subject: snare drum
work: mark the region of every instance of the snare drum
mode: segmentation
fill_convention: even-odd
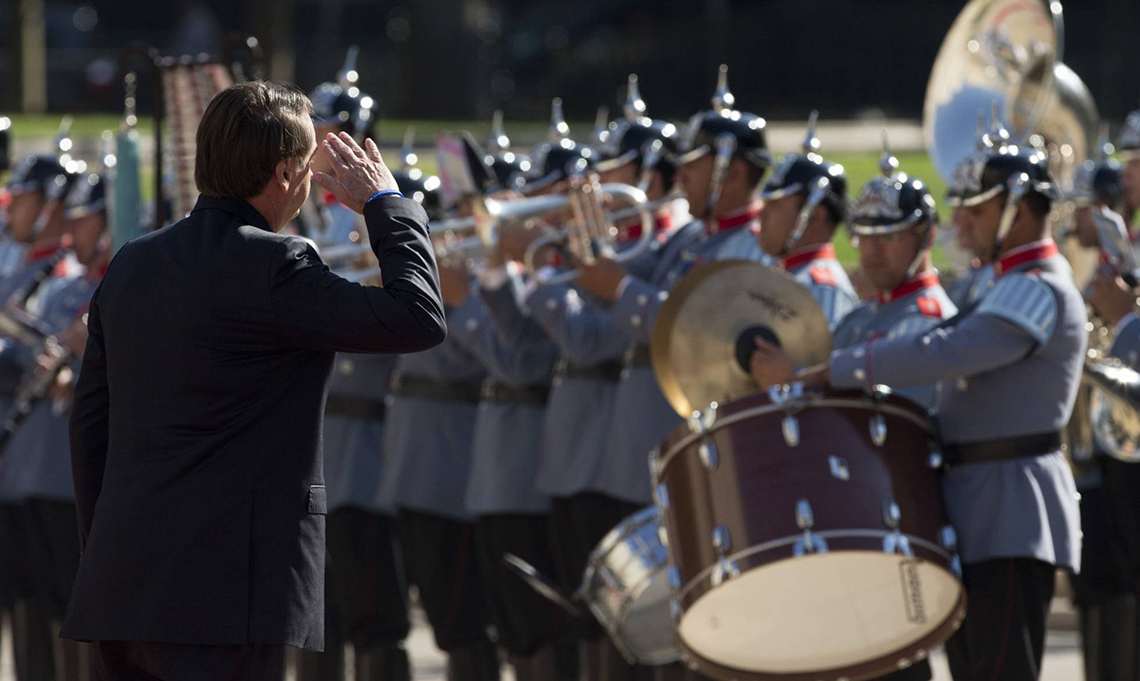
[[[648,507],[625,519],[606,535],[591,554],[579,595],[607,631],[616,646],[631,663],[657,666],[679,660],[670,612],[670,591],[667,579],[668,555],[661,538],[663,531],[656,507]]]
[[[866,679],[914,664],[954,633],[965,614],[965,593],[960,582],[954,534],[944,515],[930,421],[924,410],[899,396],[856,392],[806,393],[796,385],[712,407],[668,438],[653,462],[655,500],[665,522],[671,566],[667,575],[674,594],[670,607],[684,659],[703,673],[722,679]]]

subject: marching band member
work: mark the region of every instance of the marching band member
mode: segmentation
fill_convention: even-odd
[[[527,228],[516,226],[505,229],[487,266],[479,274],[478,292],[455,287],[453,336],[470,352],[480,359],[488,373],[476,422],[472,470],[466,496],[467,510],[476,516],[476,548],[485,585],[490,594],[493,621],[519,680],[576,676],[562,646],[568,623],[565,614],[506,568],[501,557],[507,553],[516,555],[546,574],[554,574],[549,495],[536,486],[544,423],[547,417],[553,370],[560,351],[541,328],[519,310],[515,284],[506,270],[523,259]],[[532,153],[532,168],[521,191],[530,196],[559,193],[567,180],[585,170],[594,159],[594,150],[568,139],[560,101],[554,100],[550,138]],[[461,267],[451,274],[462,275]]]
[[[1121,213],[1127,223],[1131,224],[1135,218],[1135,211],[1140,208],[1140,110],[1135,110],[1128,115],[1125,124],[1118,137],[1116,148],[1119,155],[1124,164],[1122,172],[1122,181],[1125,189],[1124,204]]]
[[[875,296],[858,306],[840,321],[833,340],[834,348],[857,347],[876,340],[887,340],[929,331],[958,312],[941,286],[931,263],[931,250],[938,219],[934,201],[924,183],[897,170],[897,161],[887,151],[880,166],[883,176],[873,179],[864,186],[849,217],[848,228],[857,243],[862,268],[875,291]],[[791,381],[795,369],[781,349],[766,345],[763,351],[753,355],[753,375],[760,389]],[[934,409],[937,397],[936,386],[932,383],[897,390],[901,394],[917,401],[928,409]],[[923,661],[881,679],[923,681],[933,677],[929,662]]]
[[[1140,669],[1136,653],[1138,646],[1137,591],[1140,575],[1140,507],[1134,493],[1140,483],[1140,467],[1098,452],[1076,481],[1081,493],[1082,549],[1082,570],[1074,582],[1081,619],[1081,628],[1086,678],[1093,681],[1135,678]],[[1087,161],[1078,173],[1070,197],[1075,203],[1076,235],[1082,246],[1101,248],[1107,264],[1099,268],[1084,292],[1088,303],[1104,323],[1115,332],[1107,353],[1135,369],[1140,367],[1140,324],[1136,324],[1137,291],[1121,277],[1135,274],[1118,270],[1121,264],[1116,248],[1131,248],[1123,219],[1115,211],[1125,206],[1121,166],[1111,159]],[[1103,245],[1101,233],[1116,229],[1123,244]]]
[[[61,348],[49,351],[46,345],[35,370],[59,375],[50,392],[23,396],[33,400],[30,412],[9,441],[0,471],[0,488],[8,499],[15,499],[24,506],[30,561],[38,568],[32,572],[39,605],[56,625],[62,620],[78,566],[79,554],[78,533],[67,430],[71,383],[86,343],[86,329],[83,319],[87,304],[110,260],[110,249],[106,203],[107,183],[102,175],[92,173],[75,180],[62,204],[62,225],[74,253],[74,261],[64,259],[28,303],[28,308],[59,340]],[[86,644],[58,639],[56,680],[83,679],[90,660]]]
[[[629,481],[620,498],[644,505],[651,502],[650,481],[644,458],[681,422],[661,392],[649,361],[649,341],[657,309],[680,278],[694,267],[713,260],[740,258],[765,261],[754,236],[760,229],[760,205],[754,197],[772,160],[766,141],[764,118],[732,109],[735,99],[727,87],[726,70],[723,66],[712,109],[694,116],[681,142],[682,153],[676,178],[688,197],[690,213],[698,219],[676,230],[642,262],[634,261],[629,268],[604,257],[582,268],[576,286],[611,304],[611,322],[625,334],[628,343],[606,443],[605,466],[620,466],[629,477],[613,477],[603,471],[605,479]]]
[[[68,252],[62,243],[63,227],[62,201],[74,178],[54,155],[27,156],[9,175],[7,186],[11,199],[8,209],[7,237],[24,248],[18,264],[9,276],[0,279],[0,304],[24,308],[28,301],[51,276]],[[22,504],[4,501],[6,494],[0,489],[0,548],[0,583],[0,602],[7,602],[11,608],[17,676],[18,680],[46,678],[54,668],[52,634],[49,617],[34,597],[33,570],[27,550],[29,540]],[[9,410],[21,381],[35,361],[33,349],[22,345],[9,337],[0,340],[0,409]]]
[[[628,474],[621,462],[606,461],[606,436],[611,423],[628,338],[610,321],[609,305],[573,285],[546,282],[558,270],[546,266],[523,288],[522,305],[557,345],[560,352],[542,434],[541,459],[536,481],[539,490],[552,496],[552,537],[558,580],[569,593],[579,588],[590,554],[609,530],[645,504],[643,499],[629,500],[631,477],[636,488],[645,473],[643,464]],[[663,199],[672,187],[676,171],[677,132],[673,125],[644,117],[645,106],[638,92],[636,76],[630,76],[625,118],[614,126],[600,125],[608,142],[594,168],[602,181],[644,187],[649,201]],[[579,658],[588,678],[598,678],[605,666],[604,679],[628,678],[633,671],[589,615],[577,632],[582,636]],[[641,220],[633,224],[618,225],[617,249],[628,248],[641,237]],[[672,234],[669,205],[654,214],[655,245]]]
[[[1042,153],[1003,144],[984,153],[983,163],[967,162],[958,168],[964,214],[958,228],[970,230],[976,256],[995,267],[996,283],[978,302],[930,332],[833,350],[829,364],[801,370],[796,378],[810,384],[862,389],[880,383],[901,388],[940,381],[939,415],[945,461],[943,489],[947,512],[956,532],[969,608],[962,626],[945,645],[955,679],[1038,679],[1044,649],[1046,621],[1057,566],[1079,570],[1080,528],[1073,476],[1061,452],[1061,431],[1070,418],[1080,378],[1087,336],[1084,304],[1072,281],[1072,273],[1050,237],[1047,219],[1056,190]]]
[[[802,153],[785,156],[776,167],[760,195],[765,202],[761,218],[763,228],[758,236],[760,246],[767,255],[778,259],[779,266],[809,290],[822,307],[830,328],[833,332],[840,321],[857,303],[857,298],[846,273],[836,258],[832,240],[836,227],[846,219],[846,176],[842,166],[826,161],[818,154],[819,142],[815,136],[816,112],[812,113]]]
[[[345,643],[353,645],[356,677],[360,681],[408,681],[412,672],[403,642],[410,628],[406,606],[407,586],[400,558],[393,507],[378,504],[377,490],[383,479],[385,400],[390,376],[398,359],[396,355],[339,353],[334,366],[326,404],[323,432],[323,465],[328,494],[326,588],[326,643],[325,652],[298,652],[299,681],[339,681],[345,674]],[[322,83],[313,92],[314,126],[319,139],[330,133],[349,132],[360,144],[371,135],[374,122],[371,98],[354,86],[344,69],[338,83]],[[325,245],[349,245],[361,241],[363,218],[329,192],[314,191],[306,205],[318,202],[324,225],[318,236]],[[396,169],[392,173],[405,197],[414,198],[410,188],[400,181],[408,177],[409,169]],[[320,153],[313,160],[314,172],[332,173],[329,159]]]

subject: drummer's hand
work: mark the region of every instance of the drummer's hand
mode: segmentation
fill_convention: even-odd
[[[828,386],[830,382],[829,365],[825,363],[801,369],[795,373],[793,380],[800,383],[806,387],[824,387]]]
[[[759,388],[764,391],[773,386],[792,382],[796,368],[790,357],[779,347],[766,342],[759,338],[755,338],[756,349],[752,354],[750,363],[751,367],[750,373]]]
[[[464,303],[470,295],[472,285],[470,275],[466,267],[461,264],[456,265],[451,264],[447,265],[440,265],[439,270],[441,297],[445,305],[452,308],[458,307]]]
[[[1095,275],[1086,288],[1086,299],[1100,317],[1110,326],[1114,326],[1125,316],[1135,308],[1137,298],[1136,293],[1110,268],[1101,268]]]
[[[622,281],[628,276],[628,271],[624,265],[608,257],[600,256],[595,259],[593,264],[580,266],[579,275],[575,282],[577,286],[591,293],[604,301],[615,301],[618,296],[618,290]]]

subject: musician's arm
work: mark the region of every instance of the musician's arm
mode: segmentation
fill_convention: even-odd
[[[70,440],[73,481],[75,492],[81,551],[90,531],[96,505],[102,486],[108,446],[109,420],[109,393],[106,370],[104,339],[99,318],[97,290],[91,302],[88,317],[88,335],[81,368],[75,390],[70,421]]]

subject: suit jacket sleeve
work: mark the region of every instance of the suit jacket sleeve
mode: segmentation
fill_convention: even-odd
[[[103,333],[100,322],[98,302],[99,290],[95,291],[88,312],[88,339],[75,390],[69,427],[73,482],[75,493],[81,552],[89,534],[96,504],[101,490],[108,447],[109,419],[109,397]]]
[[[438,272],[428,234],[426,213],[414,201],[394,196],[385,196],[367,203],[364,212],[370,243],[381,265],[384,287],[364,286],[349,281],[331,272],[308,243],[300,239],[288,239],[276,254],[270,268],[270,297],[280,330],[287,342],[301,348],[362,353],[402,353],[422,351],[439,344],[446,335],[445,315],[439,289]]]

